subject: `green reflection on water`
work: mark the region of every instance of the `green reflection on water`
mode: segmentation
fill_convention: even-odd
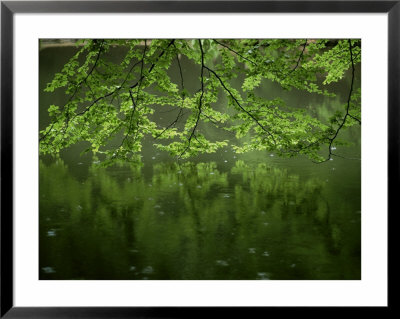
[[[175,162],[153,164],[151,173],[145,174],[146,167],[128,166],[105,168],[90,165],[85,178],[76,178],[71,172],[74,167],[68,167],[61,159],[48,164],[40,161],[40,279],[360,279],[360,216],[355,217],[354,209],[360,203],[351,204],[333,199],[325,179],[317,176],[306,177],[291,173],[287,169],[261,163],[251,164],[238,160],[228,168],[223,169],[214,162],[198,163],[188,162],[179,164]]]

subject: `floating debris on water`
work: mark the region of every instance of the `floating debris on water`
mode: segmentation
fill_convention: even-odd
[[[250,248],[249,247],[248,252],[254,254],[256,251],[256,249],[254,248]]]
[[[149,274],[153,273],[154,270],[152,266],[148,266],[144,268],[142,272],[142,273]]]
[[[226,163],[229,161],[225,160],[223,161]]]
[[[202,186],[201,185],[197,185],[197,188],[202,188]]]
[[[153,156],[152,158],[153,160],[157,158]]]
[[[56,273],[55,269],[52,267],[42,267],[43,272],[47,273],[48,274],[52,273]]]
[[[215,173],[214,172],[210,172],[210,175],[214,175]]]
[[[228,194],[224,194],[223,197],[225,198],[229,198],[231,196]]]
[[[274,157],[274,154],[270,154],[270,157]]]
[[[55,237],[56,235],[56,230],[52,230],[54,229],[50,230],[47,232],[47,236],[50,237]]]
[[[229,266],[228,262],[227,262],[223,260],[216,260],[216,264],[219,266]]]
[[[258,272],[257,274],[258,278],[256,279],[265,280],[269,280],[270,274],[266,272]]]
[[[269,257],[270,256],[269,252],[265,251],[262,255],[262,256]]]

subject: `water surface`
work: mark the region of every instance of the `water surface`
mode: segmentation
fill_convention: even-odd
[[[39,223],[39,279],[138,279],[184,279],[274,280],[324,279],[361,279],[361,175],[360,154],[360,129],[354,128],[341,137],[354,144],[334,151],[353,160],[337,157],[323,164],[315,164],[305,158],[282,159],[266,152],[255,152],[242,155],[233,154],[227,147],[215,154],[200,156],[189,161],[178,161],[153,148],[151,139],[146,139],[143,151],[142,165],[117,165],[106,168],[98,167],[97,160],[89,154],[79,156],[84,145],[74,146],[62,153],[60,159],[41,157],[39,171],[40,180]],[[53,74],[60,69],[74,50],[69,48],[53,48],[40,51],[40,128],[44,128],[48,123],[47,109],[50,104],[61,104],[66,98],[62,93],[44,94],[42,90]],[[272,98],[276,95],[283,96],[289,104],[307,105],[321,117],[326,117],[347,99],[349,80],[336,84],[340,94],[334,99],[297,92],[284,93],[274,83],[266,83],[258,93]],[[166,124],[175,114],[161,110]],[[221,134],[216,128],[208,127],[210,133]]]

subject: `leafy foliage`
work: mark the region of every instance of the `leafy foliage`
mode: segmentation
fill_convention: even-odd
[[[154,146],[180,158],[187,158],[202,153],[211,153],[229,145],[238,153],[254,150],[268,150],[282,156],[306,155],[315,162],[321,162],[331,159],[340,129],[361,124],[360,89],[354,87],[355,65],[361,61],[361,44],[359,40],[329,40],[291,39],[265,40],[247,39],[241,40],[223,39],[182,40],[174,39],[134,40],[95,39],[78,41],[79,50],[46,87],[46,93],[62,88],[69,97],[66,105],[52,105],[47,109],[52,120],[49,126],[40,132],[40,154],[57,154],[63,149],[81,141],[86,141],[89,145],[86,150],[102,157],[105,163],[134,160],[140,156],[143,138],[151,136],[154,140]],[[277,83],[287,90],[294,89],[327,96],[335,96],[327,88],[329,84],[340,81],[347,71],[352,72],[347,103],[326,122],[309,113],[303,108],[287,106],[281,98],[265,99],[255,93],[266,79]],[[155,113],[156,107],[173,107],[177,115],[169,125],[160,126]],[[237,141],[211,138],[207,133],[207,125],[212,125],[236,135]],[[198,75],[198,89],[187,88],[184,83],[188,73]],[[111,53],[115,47],[124,49],[125,54],[121,61],[116,62]],[[181,62],[183,58],[191,60],[196,66],[189,70],[183,69]],[[179,67],[179,79],[172,79],[169,71],[172,65]],[[242,87],[235,87],[231,81],[236,78],[242,80]],[[322,147],[328,147],[328,155],[321,156]]]

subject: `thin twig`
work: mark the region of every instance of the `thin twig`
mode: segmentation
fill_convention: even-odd
[[[349,113],[351,99],[353,88],[354,80],[354,76],[355,70],[353,57],[352,50],[351,40],[349,39],[348,41],[349,45],[349,49],[351,61],[352,69],[352,75],[350,88],[347,103],[346,113],[343,118],[341,123],[337,129],[333,137],[329,138],[329,142],[328,151],[329,149],[328,157],[324,161],[318,162],[316,163],[323,163],[332,159],[332,154],[333,156],[332,150],[332,146],[334,141],[338,135],[340,131],[346,122],[348,116],[350,116],[351,117]]]
[[[222,86],[225,90],[232,98],[242,111],[243,111],[251,118],[252,118],[255,123],[272,138],[272,139],[275,145],[276,143],[276,141],[274,137],[271,132],[268,131],[254,116],[243,107],[232,93],[226,86],[219,75],[213,70],[206,66],[203,67],[205,68],[211,72],[219,81]]]
[[[199,100],[198,112],[196,121],[191,133],[188,139],[188,143],[186,148],[184,150],[180,155],[179,158],[190,148],[191,141],[193,137],[194,136],[195,136],[195,131],[198,125],[200,118],[202,110],[202,102],[204,94],[204,67],[205,69],[204,60],[204,53],[202,45],[201,40],[198,40],[201,52],[201,75],[200,73],[201,79],[201,94]]]
[[[230,51],[234,53],[243,59],[251,63],[256,66],[257,66],[257,63],[245,57],[241,54],[238,52],[234,50],[228,46],[220,42],[215,39],[213,39],[213,41],[229,50]]]

